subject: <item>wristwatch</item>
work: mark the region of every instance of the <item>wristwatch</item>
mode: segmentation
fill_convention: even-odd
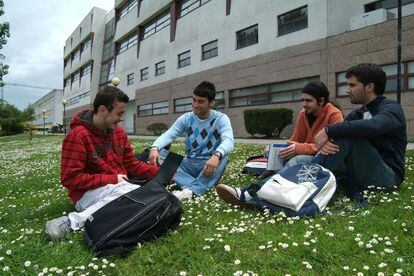
[[[213,155],[217,156],[219,159],[220,161],[222,159],[223,155],[221,152],[217,151],[213,152]]]

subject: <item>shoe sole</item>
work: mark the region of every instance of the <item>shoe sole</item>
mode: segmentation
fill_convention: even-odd
[[[240,201],[238,198],[227,189],[226,188],[219,185],[216,186],[216,191],[220,198],[224,200],[225,202],[242,207],[244,209],[256,209],[256,206],[253,205],[245,202]]]

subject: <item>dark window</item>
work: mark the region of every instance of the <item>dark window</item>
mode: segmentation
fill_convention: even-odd
[[[307,6],[303,6],[305,7],[302,7],[278,16],[278,35],[280,36],[300,30],[304,29],[308,27],[308,11]]]
[[[127,75],[127,85],[131,85],[134,84],[134,73],[131,73]]]
[[[225,108],[224,91],[218,91],[220,92],[216,92],[215,100],[215,104],[213,108],[216,109],[223,109]]]
[[[67,106],[73,105],[79,103],[79,100],[83,98],[85,98],[89,96],[90,96],[90,91],[88,91],[84,93],[68,99],[68,101],[66,105]]]
[[[119,15],[119,19],[123,18],[124,16],[130,12],[133,8],[137,6],[137,0],[129,0],[131,1],[127,1],[125,5],[120,9]]]
[[[140,77],[141,81],[148,79],[149,75],[149,68],[147,67],[140,70]]]
[[[153,103],[141,105],[137,107],[138,113],[137,111],[138,116],[142,117],[143,116],[151,116],[155,115],[168,114],[169,112],[168,101],[162,101],[164,102]]]
[[[118,55],[119,54],[123,52],[137,44],[137,34],[135,31],[134,33],[126,38],[120,42],[120,46],[118,51]]]
[[[144,30],[144,34],[143,39],[145,39],[159,31],[166,27],[170,25],[171,21],[171,15],[170,10],[167,10],[167,11],[158,16],[149,23],[145,25]]]
[[[186,98],[175,99],[174,102],[174,111],[175,113],[179,113],[183,112],[192,111],[192,104],[193,98],[191,97],[184,97]]]
[[[79,71],[73,75],[72,83],[73,83],[78,80],[79,80],[80,76],[80,71]]]
[[[405,91],[410,91],[414,90],[414,62],[412,61],[402,63],[401,68],[402,77],[401,80],[401,89]],[[387,81],[385,89],[385,93],[390,93],[397,92],[397,64],[390,64],[386,65],[381,66],[387,76]],[[347,92],[347,80],[345,76],[346,74],[345,72],[341,72],[336,74],[336,93],[337,97],[348,96]]]
[[[161,75],[165,73],[165,61],[166,60],[162,61],[156,64],[155,67],[155,75],[157,76]]]
[[[243,48],[258,43],[258,26],[257,24],[255,25],[239,31],[236,33],[237,45],[237,49]]]
[[[109,39],[113,37],[115,33],[115,21],[113,17],[107,24],[106,22],[105,29],[105,34],[104,38],[105,40]]]
[[[198,8],[202,5],[212,0],[183,0],[181,4],[180,15],[180,17],[182,17],[186,15],[192,11]]]
[[[101,65],[100,80],[100,85],[104,84],[108,82],[112,79],[114,73],[115,67],[115,60],[113,59],[107,61]]]
[[[398,0],[380,0],[382,1],[377,1],[366,4],[365,3],[364,9],[365,7],[365,13],[373,11],[381,8],[388,9],[396,8],[398,4]],[[414,0],[402,0],[401,3],[401,5],[405,5],[410,3],[414,3]]]
[[[70,85],[71,83],[70,78],[66,78],[68,79],[64,80],[65,84],[64,82],[64,87],[66,87]]]
[[[205,60],[214,57],[218,56],[218,40],[216,40],[203,45],[202,46],[202,60]]]
[[[74,61],[76,59],[80,57],[80,48],[78,49],[73,53],[72,57],[72,61]]]
[[[289,81],[276,83],[257,86],[237,89],[231,90],[229,92],[229,103],[230,107],[246,106],[253,105],[261,105],[285,102],[300,101],[303,87],[308,83],[312,81],[319,81],[318,77],[313,78],[309,78]]]
[[[102,55],[102,61],[106,61],[114,56],[114,45],[113,40],[111,40],[109,41],[104,43]]]
[[[92,64],[90,62],[89,64],[83,67],[82,70],[82,77],[90,73],[92,68]]]
[[[83,43],[82,48],[82,52],[89,48],[91,46],[92,40],[90,37],[88,40]]]
[[[191,50],[187,51],[178,55],[178,68],[181,68],[187,66],[191,64]]]

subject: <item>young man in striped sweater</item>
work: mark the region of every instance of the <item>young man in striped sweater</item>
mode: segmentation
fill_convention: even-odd
[[[188,198],[194,194],[199,195],[203,193],[209,188],[214,186],[221,176],[228,162],[227,154],[233,149],[234,145],[233,133],[230,121],[227,115],[211,109],[215,103],[216,90],[213,84],[208,82],[204,81],[195,88],[193,94],[192,112],[188,112],[180,116],[169,129],[154,142],[151,149],[149,157],[149,161],[153,164],[158,161],[160,156],[159,151],[178,137],[185,133],[185,150],[187,157],[181,164],[176,174],[173,179],[177,185],[184,189],[181,191],[175,191],[174,194],[181,199]]]
[[[129,98],[124,92],[114,86],[107,86],[96,95],[93,104],[93,110],[82,110],[74,116],[70,124],[71,130],[63,141],[61,161],[61,183],[68,191],[68,196],[71,198],[77,212],[72,212],[67,216],[63,216],[46,222],[46,231],[51,239],[62,238],[68,231],[81,229],[87,218],[94,212],[116,198],[139,187],[126,181],[130,177],[145,179],[152,178],[158,173],[158,167],[141,162],[136,160],[133,150],[125,132],[118,124],[122,121]]]

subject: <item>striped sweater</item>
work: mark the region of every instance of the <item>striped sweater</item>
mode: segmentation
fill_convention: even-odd
[[[61,181],[63,186],[67,188],[69,197],[71,198],[74,204],[81,198],[86,191],[104,186],[108,184],[117,184],[117,175],[122,174],[143,179],[154,177],[158,173],[158,168],[136,160],[133,150],[125,132],[119,125],[112,131],[106,133],[94,127],[92,123],[93,112],[90,110],[84,110],[75,115],[70,124],[71,130],[65,138],[62,145],[61,168]]]

